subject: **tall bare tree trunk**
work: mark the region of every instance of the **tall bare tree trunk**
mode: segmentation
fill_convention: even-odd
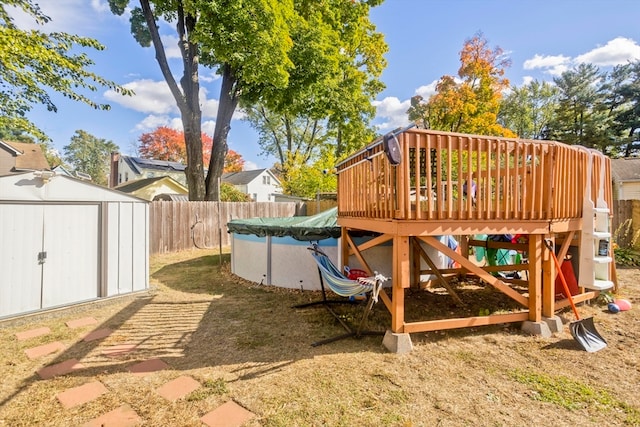
[[[181,91],[171,72],[166,56],[165,50],[160,37],[155,17],[148,0],[140,0],[141,5],[150,33],[159,66],[180,111],[183,126],[187,156],[187,167],[185,171],[190,200],[204,200],[206,194],[205,189],[201,129],[201,113],[199,95],[199,76],[198,71],[199,61],[198,44],[188,39],[189,35],[193,33],[197,18],[185,13],[181,2],[176,3],[178,16],[176,28],[179,38],[179,46],[183,63],[183,75],[180,81]]]
[[[224,65],[218,110],[215,128],[213,138],[213,145],[206,182],[206,200],[218,201],[220,197],[218,186],[218,180],[222,175],[224,167],[224,161],[228,150],[227,137],[230,130],[230,123],[238,102],[236,90],[236,79],[232,71],[228,65]]]

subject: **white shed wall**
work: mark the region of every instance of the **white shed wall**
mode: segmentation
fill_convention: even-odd
[[[148,205],[141,203],[109,203],[107,208],[108,224],[109,229],[118,231],[108,233],[106,237],[107,241],[107,257],[108,261],[107,274],[107,296],[113,296],[146,289],[148,285],[148,260],[149,256],[148,245]]]

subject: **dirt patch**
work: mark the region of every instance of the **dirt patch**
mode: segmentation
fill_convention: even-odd
[[[201,426],[200,417],[231,399],[256,415],[247,425],[282,426],[300,425],[365,426],[501,426],[547,424],[551,419],[556,426],[640,425],[639,371],[640,305],[640,269],[619,269],[620,294],[635,304],[632,310],[612,315],[598,304],[579,306],[581,317],[593,316],[598,331],[608,340],[608,347],[596,353],[582,352],[565,325],[564,331],[546,339],[524,335],[516,324],[413,334],[414,351],[403,356],[387,353],[379,336],[343,340],[315,348],[310,343],[344,331],[323,307],[292,309],[293,305],[318,299],[319,294],[266,287],[240,280],[217,266],[217,257],[210,251],[197,251],[152,258],[152,292],[96,306],[77,307],[72,310],[0,325],[0,426],[77,426],[126,403],[144,420],[143,425]],[[472,285],[456,286],[466,307],[460,308],[446,293],[412,290],[407,296],[416,317],[468,314],[478,315],[481,309],[510,310],[494,291]],[[109,390],[96,400],[67,410],[54,398],[58,392],[97,380]],[[155,392],[163,384],[187,374],[203,386],[176,403],[169,403]],[[42,381],[34,374],[39,368],[72,358],[78,359],[85,368],[64,376]],[[129,366],[153,358],[162,359],[170,368],[142,378],[127,373]],[[31,361],[23,350],[55,341],[63,342],[66,350]],[[370,320],[370,329],[385,330],[390,320],[381,303],[377,304]],[[115,359],[102,353],[109,346],[134,343],[137,350]],[[15,332],[47,326],[52,333],[25,341],[17,341]],[[98,324],[74,331],[65,326],[67,320],[88,316],[98,319]],[[100,341],[83,342],[84,333],[107,327],[115,332]],[[348,321],[359,319],[360,307],[339,306],[335,309]],[[560,313],[567,323],[574,317],[569,309]]]

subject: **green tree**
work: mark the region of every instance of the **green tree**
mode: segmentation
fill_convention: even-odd
[[[187,155],[187,179],[190,200],[219,200],[217,181],[223,172],[225,157],[228,149],[227,140],[231,119],[241,95],[259,98],[262,89],[286,86],[293,65],[288,56],[291,45],[289,27],[294,20],[292,0],[249,0],[245,1],[225,0],[140,0],[140,6],[132,9],[130,21],[133,36],[144,48],[153,45],[159,66],[180,111],[184,130]],[[202,153],[201,126],[202,117],[199,96],[199,65],[215,68],[222,77],[218,110],[213,138],[216,142],[213,147],[208,173],[205,180]],[[169,66],[157,23],[161,19],[174,24],[179,41],[179,46],[182,58],[182,71],[178,84]],[[109,0],[112,12],[119,15],[123,14],[130,0]]]
[[[250,196],[244,193],[237,189],[231,184],[222,182],[220,185],[220,201],[229,202],[247,202],[251,201]]]
[[[49,140],[45,133],[26,117],[34,104],[41,104],[54,113],[57,109],[49,94],[50,89],[70,99],[84,103],[94,108],[108,110],[110,105],[97,103],[85,95],[86,91],[96,91],[98,86],[104,86],[124,95],[131,92],[89,71],[93,63],[86,54],[80,52],[85,48],[100,50],[105,48],[95,40],[66,33],[48,33],[32,30],[28,31],[17,28],[6,8],[12,6],[22,9],[41,25],[47,22],[51,19],[44,15],[32,0],[2,0],[0,4],[0,128],[24,132],[43,142]]]
[[[159,65],[181,112],[187,149],[187,173],[191,199],[218,199],[216,182],[223,170],[231,118],[242,99],[242,106],[261,105],[277,114],[287,110],[292,117],[308,117],[317,121],[329,115],[329,125],[337,130],[338,140],[348,145],[353,131],[361,127],[362,118],[375,114],[370,102],[362,102],[359,110],[343,108],[339,104],[347,101],[348,96],[336,96],[349,94],[361,101],[370,100],[370,94],[380,90],[381,84],[377,79],[369,79],[369,73],[376,67],[382,69],[385,61],[364,36],[381,40],[381,35],[375,33],[373,25],[364,19],[372,5],[378,4],[381,0],[356,1],[331,0],[326,2],[281,0],[140,0],[141,7],[133,10],[131,19],[133,35],[144,47],[153,44]],[[202,180],[200,131],[201,121],[198,96],[198,65],[215,68],[222,77],[218,111],[213,138],[215,142],[206,179]],[[183,71],[179,86],[175,81],[167,62],[156,22],[159,18],[176,24],[183,61]],[[129,0],[109,0],[113,13],[122,14]],[[368,56],[380,58],[375,66]],[[363,65],[360,61],[369,61],[370,65]],[[358,91],[368,93],[364,98]]]
[[[118,151],[119,147],[112,142],[107,140],[98,138],[82,130],[77,130],[70,140],[70,144],[64,147],[64,151],[65,159],[76,171],[86,173],[91,176],[93,182],[106,186],[108,182],[108,178],[110,163],[110,153]]]
[[[535,80],[521,87],[514,87],[501,103],[498,121],[503,127],[513,130],[520,138],[531,139],[545,139],[549,124],[553,119],[557,104],[558,88],[547,82]]]
[[[299,163],[290,168],[289,175],[287,180],[282,180],[283,193],[300,197],[313,198],[319,192],[335,192],[337,188],[337,178],[334,172],[334,168],[336,160],[332,149],[326,147],[316,161],[311,164],[305,163]]]
[[[290,170],[300,168],[318,155],[319,151],[335,133],[327,129],[327,121],[292,116],[286,113],[278,114],[268,110],[264,106],[244,108],[247,114],[246,119],[258,133],[258,141],[263,153],[271,155],[277,159],[279,176],[282,182],[286,183],[290,178]]]
[[[613,127],[619,133],[620,142],[623,147],[623,157],[629,157],[636,150],[640,147],[640,60],[630,63],[614,67],[606,84],[607,94],[607,104],[613,116]]]
[[[379,2],[361,2],[329,1],[325,2],[297,2],[295,11],[301,17],[291,29],[293,46],[289,55],[295,65],[290,74],[289,83],[286,88],[269,90],[269,95],[258,104],[243,104],[248,120],[259,133],[259,143],[264,153],[272,155],[278,159],[282,181],[288,181],[291,167],[299,167],[312,161],[328,143],[334,152],[335,157],[339,158],[363,146],[373,138],[374,134],[371,123],[376,111],[371,103],[384,87],[379,78],[386,63],[383,56],[387,49],[383,36],[377,32],[369,19],[370,8]]]
[[[607,75],[601,72],[598,67],[592,64],[580,64],[574,68],[563,73],[560,77],[553,79],[559,91],[559,97],[554,119],[550,124],[548,137],[569,144],[576,144],[598,149],[607,155],[613,150],[612,144],[616,139],[614,135],[615,131],[612,125],[613,116],[605,101],[606,87],[604,83]]]
[[[433,129],[449,131],[501,136],[516,136],[513,132],[499,124],[497,118],[503,91],[509,87],[509,81],[504,76],[505,68],[511,65],[500,47],[490,48],[482,33],[478,33],[473,37],[466,40],[460,53],[461,66],[456,77],[448,75],[442,76],[436,86],[436,93],[425,102],[420,96],[412,98],[411,105],[407,112],[411,120],[422,126]]]

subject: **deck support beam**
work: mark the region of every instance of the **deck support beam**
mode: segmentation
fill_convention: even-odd
[[[396,235],[393,239],[393,261],[392,272],[393,282],[392,287],[393,291],[392,296],[392,305],[393,309],[391,313],[392,317],[392,332],[397,333],[403,332],[404,320],[404,289],[410,287],[410,254],[409,237]]]

